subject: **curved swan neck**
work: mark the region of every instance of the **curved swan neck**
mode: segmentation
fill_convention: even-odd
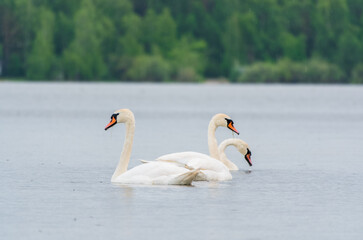
[[[134,116],[131,116],[129,121],[125,122],[126,128],[126,133],[122,152],[120,158],[120,160],[113,175],[111,179],[111,181],[113,180],[120,175],[127,171],[127,169],[129,162],[131,154],[133,142],[135,127],[135,121],[133,117]]]
[[[218,151],[218,147],[217,140],[215,134],[217,127],[215,117],[213,117],[210,122],[208,128],[208,144],[209,152],[211,157],[219,160],[220,159],[220,155]]]
[[[226,148],[230,145],[235,145],[234,139],[226,139],[228,140],[224,140],[219,146],[218,149],[220,156],[220,161],[224,163],[230,170],[238,170],[238,168],[233,162],[228,159],[225,153]]]

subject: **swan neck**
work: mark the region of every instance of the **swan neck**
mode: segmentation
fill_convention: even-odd
[[[217,140],[215,134],[217,127],[217,126],[213,117],[209,124],[208,131],[208,144],[209,152],[211,157],[219,160],[220,158],[219,152],[218,151],[218,147]]]
[[[235,139],[228,139],[224,141],[219,145],[218,149],[220,156],[220,160],[223,164],[227,166],[229,170],[238,170],[238,168],[233,162],[228,159],[225,152],[226,148],[230,145],[233,145],[232,141]]]
[[[229,161],[226,155],[224,150],[220,152],[220,160],[223,164],[227,166]]]
[[[226,141],[223,141],[219,146],[218,148],[220,156],[221,163],[222,162],[226,165],[227,160],[226,162],[227,159],[228,161],[225,151],[227,147]]]
[[[127,171],[127,169],[129,162],[131,154],[133,143],[134,134],[135,128],[135,122],[132,118],[130,121],[126,122],[126,133],[122,152],[120,158],[120,160],[113,175],[111,180],[115,180],[114,179],[122,174]]]

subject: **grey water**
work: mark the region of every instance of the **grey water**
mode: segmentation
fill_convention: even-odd
[[[363,87],[336,85],[240,85],[218,84],[145,84],[95,83],[29,83],[0,81],[0,239],[255,239],[363,239]],[[134,112],[136,120],[136,130],[132,155],[129,167],[138,166],[140,159],[151,160],[163,154],[184,151],[195,151],[207,153],[207,129],[210,118],[215,114],[221,112],[228,114],[241,134],[237,137],[225,128],[218,128],[217,133],[218,142],[231,137],[241,138],[248,143],[252,152],[253,168],[249,168],[241,155],[231,147],[227,149],[227,156],[239,166],[240,170],[232,173],[233,179],[227,182],[197,182],[190,186],[159,186],[115,185],[110,183],[110,178],[119,159],[125,132],[124,126],[118,125],[105,132],[104,128],[113,112],[121,108],[129,108]]]

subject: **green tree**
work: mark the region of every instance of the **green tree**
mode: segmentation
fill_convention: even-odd
[[[77,79],[103,79],[107,74],[107,68],[105,64],[101,50],[102,34],[102,26],[97,18],[96,10],[92,0],[83,0],[81,6],[81,7],[75,16],[75,38],[69,47],[65,50],[63,58],[63,65],[66,78]]]
[[[184,36],[181,39],[170,52],[168,56],[172,65],[173,69],[174,76],[177,81],[191,81],[193,82],[201,80],[203,74],[205,70],[206,63],[205,56],[205,51],[207,47],[206,42],[202,40],[195,40],[189,37]]]
[[[350,23],[356,26],[358,26],[362,27],[363,25],[363,13],[362,15],[363,9],[363,0],[348,0],[347,3],[349,9],[349,13]]]
[[[223,51],[222,28],[225,26],[221,23],[218,23],[211,13],[214,6],[211,2],[207,1],[191,1],[190,6],[191,12],[194,16],[196,25],[194,27],[193,36],[198,39],[203,39],[207,43],[208,47],[206,50],[206,59],[207,63],[205,73],[208,76],[218,76],[223,74]]]
[[[52,12],[47,9],[42,7],[40,8],[38,13],[40,25],[39,29],[36,33],[35,39],[33,43],[32,49],[27,59],[27,77],[31,79],[46,79],[52,77],[52,68],[56,59],[55,59],[53,42],[54,16]]]
[[[362,85],[363,81],[363,63],[360,63],[356,65],[352,71],[352,81],[350,82],[355,83],[361,83]]]
[[[261,50],[257,52],[257,59],[266,61],[267,60],[275,60],[282,56],[282,51],[281,44],[279,40],[280,36],[283,31],[283,17],[282,10],[276,0],[264,0],[260,1],[250,1],[249,6],[256,16],[258,20],[257,25],[258,33],[254,35],[261,41]]]
[[[232,15],[230,17],[226,23],[226,26],[224,36],[224,49],[225,47],[224,63],[225,67],[232,66],[232,64],[245,64],[254,62],[256,59],[259,51],[261,51],[262,46],[260,40],[257,36],[258,35],[257,24],[257,19],[255,15],[251,10],[243,14],[240,14],[236,12]]]
[[[101,44],[102,52],[105,62],[110,69],[111,74],[118,77],[118,72],[114,70],[116,69],[117,62],[124,54],[119,51],[120,46],[120,39],[124,37],[127,33],[128,29],[125,25],[124,19],[131,15],[134,15],[131,2],[128,0],[110,0],[106,1],[100,0],[94,0],[97,11],[97,18],[99,21],[99,23],[102,27],[102,40]],[[135,25],[134,28],[138,28],[141,26]]]
[[[176,25],[174,20],[170,13],[169,9],[167,8],[166,7],[158,17],[157,19],[155,31],[156,31],[156,37],[155,41],[158,46],[163,51],[164,55],[168,53],[174,46],[176,42]]]
[[[123,21],[123,17],[132,13],[133,13],[132,5],[130,1],[128,0],[106,0],[108,1],[100,0],[94,0],[95,5],[98,10],[98,13],[100,17],[105,17],[109,18],[114,25],[116,30],[116,33],[122,32],[124,29]]]
[[[284,25],[285,31],[293,35],[299,42],[304,38],[305,53],[304,56],[311,57],[314,45],[314,39],[315,35],[313,23],[315,22],[315,5],[314,0],[293,1],[289,0],[284,0],[282,5],[282,9],[284,18]],[[284,55],[286,50],[284,49]],[[281,45],[284,47],[284,44]]]
[[[233,76],[234,81],[250,66],[257,71],[262,68],[261,78],[270,81],[292,82],[305,81],[302,69],[308,69],[314,81],[327,82],[341,82],[345,77],[340,72],[341,67],[349,78],[357,75],[357,64],[363,61],[363,0],[227,0],[188,0],[178,1],[156,0],[84,0],[80,1],[68,0],[0,0],[0,44],[2,48],[1,60],[3,69],[2,74],[6,77],[51,78],[80,79],[98,79],[111,78],[139,80],[148,79],[155,81],[175,80],[182,81],[198,81],[203,77]],[[276,72],[281,75],[274,78]],[[317,57],[321,60],[310,60]],[[48,38],[46,32],[51,33]]]
[[[298,61],[305,60],[306,56],[305,37],[306,36],[302,35],[295,37],[294,35],[287,32],[285,32],[281,34],[281,40],[283,52],[283,56],[284,56],[292,60]]]
[[[236,12],[229,18],[226,24],[226,31],[224,35],[224,45],[225,49],[224,60],[224,65],[226,66],[227,70],[231,64],[235,62],[239,63],[241,62],[245,63],[246,62],[244,57],[243,56],[242,30],[241,28],[240,17],[238,13]]]
[[[345,0],[318,0],[316,7],[315,16],[316,21],[314,26],[316,34],[315,43],[315,50],[318,55],[327,59],[334,59],[335,50],[337,49],[339,36],[341,35],[348,26],[348,8]]]
[[[156,14],[154,10],[148,10],[146,15],[143,20],[142,30],[143,32],[143,43],[145,47],[146,52],[151,53],[155,50],[157,55],[159,50],[165,56],[173,47],[176,41],[176,25],[170,13],[169,9],[165,8],[160,15]]]
[[[125,79],[127,78],[126,74],[129,68],[132,66],[134,58],[144,54],[144,46],[141,41],[142,41],[143,32],[142,31],[142,19],[136,14],[132,13],[125,15],[122,19],[122,23],[124,30],[124,34],[118,38],[118,41],[114,52],[110,54],[110,62],[111,70],[113,74],[116,78]]]
[[[139,81],[156,81],[154,82],[169,81],[171,73],[171,68],[169,63],[159,55],[140,55],[142,56],[135,57],[131,66],[128,70],[126,76],[128,80]]]
[[[32,34],[35,28],[34,20],[36,17],[34,13],[34,8],[31,0],[2,0],[0,3],[0,43],[2,43],[3,49],[3,56],[2,60],[3,68],[3,74],[6,76],[24,76],[25,65],[24,62],[31,45]]]
[[[124,35],[119,38],[118,53],[118,54],[122,55],[131,56],[136,56],[144,53],[144,46],[142,45],[141,40],[143,35],[142,26],[142,19],[137,15],[132,13],[132,14],[125,15],[122,19],[122,23],[124,27]]]
[[[81,1],[67,0],[54,0],[50,1],[48,0],[42,5],[46,5],[48,9],[52,10],[55,16],[54,39],[55,52],[59,57],[65,48],[67,48],[72,41],[74,37],[74,19],[73,17],[80,7]]]
[[[357,63],[362,62],[363,62],[363,54],[361,41],[358,39],[357,34],[353,34],[352,30],[347,29],[339,38],[338,43],[338,52],[336,56],[337,60],[335,61],[349,74],[352,69]]]
[[[72,41],[74,37],[74,23],[73,16],[71,16],[63,12],[59,12],[56,16],[55,19],[54,38],[55,51],[57,55],[61,55],[64,49],[68,47]]]

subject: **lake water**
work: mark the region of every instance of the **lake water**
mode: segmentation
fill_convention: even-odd
[[[85,83],[22,83],[0,82],[0,239],[252,239],[363,239],[363,86],[275,85],[212,85]],[[114,185],[110,183],[110,178],[119,159],[125,132],[124,126],[119,125],[105,132],[104,128],[113,112],[121,108],[129,108],[134,112],[136,120],[136,131],[130,167],[140,164],[139,159],[152,160],[163,154],[190,150],[207,153],[207,129],[210,118],[216,113],[222,112],[227,114],[235,121],[235,126],[241,133],[239,137],[250,144],[253,166],[251,172],[242,156],[234,148],[228,148],[227,155],[242,169],[234,173],[231,181],[218,183],[208,182],[197,182],[192,187],[180,186],[152,186]],[[217,135],[219,142],[233,135],[225,128],[218,128]]]

